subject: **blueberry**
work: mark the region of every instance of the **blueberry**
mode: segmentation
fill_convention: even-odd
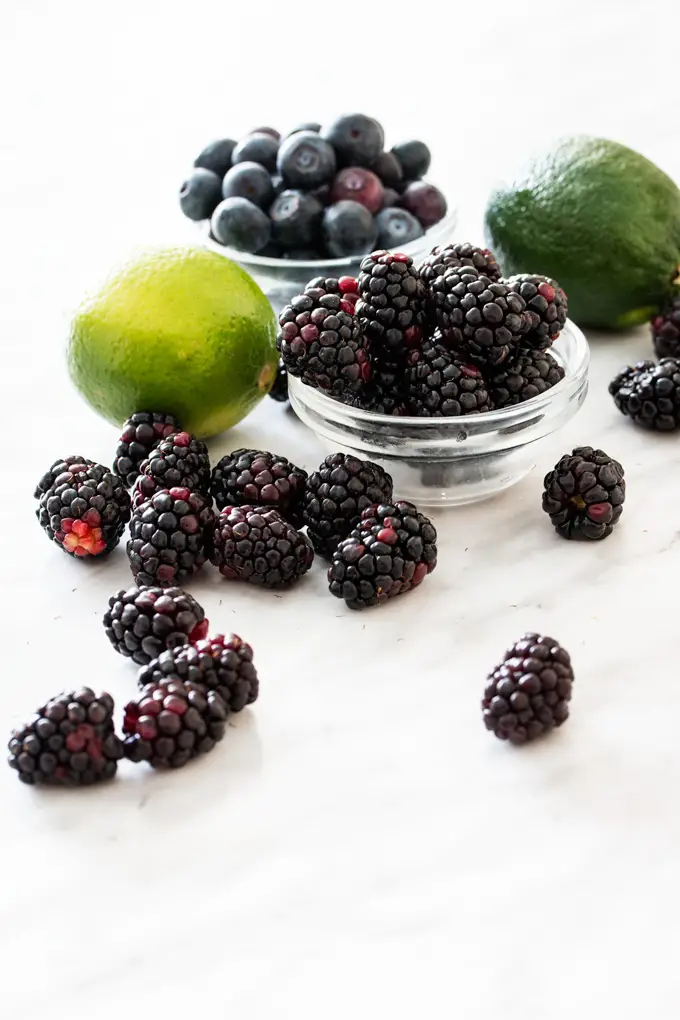
[[[400,204],[415,216],[425,228],[429,227],[440,221],[446,215],[447,205],[444,195],[435,187],[423,181],[414,181],[408,185],[400,199]]]
[[[382,152],[377,159],[371,166],[372,171],[380,178],[384,185],[392,188],[402,180],[403,176],[403,171],[400,162],[393,152]]]
[[[347,200],[359,202],[365,206],[370,212],[375,213],[382,207],[384,192],[384,188],[381,181],[375,173],[363,167],[347,167],[339,171],[332,184],[330,197],[332,203]]]
[[[302,131],[310,131],[318,134],[321,130],[321,124],[314,122],[305,122],[300,124],[290,131],[286,137],[286,138],[292,136],[292,135]]]
[[[270,136],[278,142],[281,138],[280,132],[273,128],[268,126],[263,127],[257,127],[252,130],[249,134],[265,134]]]
[[[392,188],[386,187],[384,190],[382,208],[385,209],[397,205],[400,199],[400,195],[398,191]]]
[[[368,209],[359,203],[349,200],[345,200],[328,207],[325,211],[323,221],[323,230],[326,246],[331,256],[336,257],[365,254],[374,248],[377,233],[374,219]]]
[[[261,166],[254,162],[241,162],[232,167],[225,176],[222,185],[223,198],[240,197],[246,198],[264,208],[269,206],[274,196],[274,187],[269,173]]]
[[[279,141],[270,134],[260,132],[251,134],[239,140],[233,151],[232,160],[233,165],[248,161],[258,163],[271,173],[275,173]]]
[[[376,216],[376,224],[378,231],[377,243],[379,248],[392,249],[397,249],[423,235],[424,230],[419,221],[411,213],[404,209],[394,208],[385,208]]]
[[[271,228],[269,219],[261,209],[246,198],[233,196],[225,199],[216,207],[211,220],[211,230],[215,239],[222,244],[244,251],[255,253],[264,249],[270,240]]]
[[[301,131],[287,138],[280,146],[277,163],[278,172],[290,187],[313,188],[330,180],[335,173],[336,163],[334,149],[316,133],[309,131]]]
[[[376,120],[362,114],[351,114],[339,118],[323,131],[322,136],[334,147],[339,166],[370,166],[379,156],[383,149],[384,141],[384,133],[382,127]]]
[[[404,177],[410,180],[416,180],[422,178],[429,168],[431,159],[430,149],[422,142],[415,140],[402,143],[393,147],[391,151],[396,157],[401,165]]]
[[[193,220],[199,221],[209,218],[222,197],[220,179],[215,172],[203,168],[196,168],[190,173],[181,186],[179,194],[180,206],[184,215]]]
[[[276,198],[269,211],[273,240],[284,248],[298,248],[312,245],[319,234],[323,212],[323,207],[319,201],[309,194],[296,190],[285,190]]]
[[[234,140],[226,138],[214,141],[204,148],[197,158],[194,161],[194,166],[206,169],[211,170],[221,178],[223,177],[232,164],[232,153],[236,143]]]

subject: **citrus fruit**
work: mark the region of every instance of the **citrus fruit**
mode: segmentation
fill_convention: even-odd
[[[98,293],[86,300],[72,321],[68,347],[68,362],[71,379],[89,404],[112,423],[120,424],[137,411],[149,410],[177,416],[185,429],[200,439],[216,434],[238,423],[272,387],[277,367],[275,315],[266,297],[248,274],[229,259],[200,247],[161,249],[143,254],[114,274]]]

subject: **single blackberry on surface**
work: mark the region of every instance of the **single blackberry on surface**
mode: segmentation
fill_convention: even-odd
[[[280,358],[273,386],[269,392],[269,397],[277,402],[283,403],[289,400],[287,372],[283,362]]]
[[[651,321],[652,341],[656,355],[660,358],[672,357],[676,358],[680,357],[680,291],[673,296],[673,297],[664,307],[660,313]]]
[[[391,476],[378,465],[343,453],[328,455],[317,471],[308,477],[304,499],[303,519],[314,548],[320,554],[330,558],[341,540],[347,537],[359,522],[363,511],[374,504],[389,504],[393,494],[393,482]]]
[[[34,498],[38,499],[53,486],[58,477],[66,472],[76,473],[81,473],[91,467],[95,466],[95,462],[87,458],[77,455],[72,455],[65,458],[56,460],[40,479],[34,491]]]
[[[174,649],[206,637],[209,624],[203,609],[193,597],[178,587],[165,588],[146,586],[120,590],[109,598],[109,607],[102,618],[106,633],[113,646],[117,651],[140,665],[146,664],[167,649]]]
[[[542,505],[545,512],[549,514],[556,531],[564,538],[602,539],[610,535],[622,512],[626,489],[623,466],[601,450],[590,447],[574,448],[572,453],[563,456],[552,471],[545,476]]]
[[[142,462],[132,493],[133,506],[139,506],[160,490],[180,487],[207,494],[210,486],[210,464],[206,443],[193,438],[188,432],[178,432],[160,442],[151,452],[148,458]]]
[[[238,712],[257,699],[259,691],[258,675],[254,665],[252,648],[239,637],[233,634],[227,636],[219,634],[211,638],[200,641],[196,644],[168,650],[139,671],[138,683],[143,687],[150,683],[157,683],[173,679],[202,685],[206,689],[215,692],[221,697],[229,712]]]
[[[310,569],[314,556],[313,549],[308,539],[300,533],[273,508],[246,506],[228,506],[223,509],[214,526],[211,538],[211,561],[227,579],[244,581],[270,588],[285,587],[295,582]]]
[[[133,485],[140,471],[141,464],[161,441],[173,434],[181,431],[180,422],[172,415],[153,412],[136,412],[125,422],[116,452],[113,467],[114,472],[120,476],[129,488]]]
[[[404,390],[408,415],[424,417],[460,416],[490,411],[493,407],[485,381],[479,368],[456,358],[454,354],[439,344],[428,342],[420,350],[412,352],[407,359],[407,368],[404,375]]]
[[[409,349],[420,346],[425,335],[426,324],[425,305],[425,287],[411,257],[406,255],[378,250],[367,256],[361,263],[358,283],[360,298],[356,306],[356,315],[364,323],[367,335],[375,346],[375,353],[393,361],[405,355]]]
[[[291,463],[287,458],[265,451],[238,449],[220,459],[213,469],[210,490],[219,511],[227,506],[250,505],[271,507],[276,509],[287,519],[296,524],[301,523],[301,511],[307,477],[307,472]]]
[[[502,662],[490,673],[482,702],[484,724],[498,737],[517,745],[526,743],[562,724],[568,717],[574,676],[569,654],[554,639],[529,632],[507,651]]]
[[[548,351],[526,349],[522,348],[516,356],[487,373],[492,401],[497,409],[523,402],[547,391],[564,378],[565,370]]]
[[[429,284],[428,305],[431,317],[441,330],[446,344],[460,351],[466,351],[471,359],[494,365],[507,360],[519,347],[526,324],[524,300],[520,295],[510,290],[506,284],[492,281],[471,266],[447,271]]]
[[[649,362],[642,362],[632,368],[625,369],[616,376],[609,386],[609,391],[620,411],[631,418],[637,424],[650,430],[671,431],[680,427],[680,360],[673,358],[665,358],[656,365]]]
[[[183,766],[191,759],[212,749],[225,733],[228,710],[220,695],[200,685],[171,678],[145,685],[138,699],[127,704],[124,711],[123,730],[124,737],[123,746],[125,757],[134,762],[147,761],[153,768],[175,768]]]
[[[58,475],[52,486],[42,493],[36,514],[40,524],[50,539],[58,544],[68,553],[77,557],[97,556],[110,551],[118,544],[131,512],[129,495],[121,480],[102,464],[91,464],[81,471],[82,464],[73,464],[72,468]]]
[[[527,274],[519,274],[504,281],[510,290],[520,295],[525,302],[525,331],[522,338],[522,346],[535,350],[546,350],[556,340],[565,324],[568,313],[567,295],[557,282],[544,276]]]
[[[113,720],[114,701],[109,694],[96,695],[90,688],[84,687],[79,690],[58,695],[36,711],[27,724],[12,733],[9,743],[9,765],[18,771],[19,779],[27,784],[71,787],[89,785],[115,776],[118,761],[123,755],[122,744],[115,734]]]
[[[358,526],[336,548],[328,575],[330,592],[345,601],[351,609],[361,609],[381,603],[418,585],[435,568],[437,560],[436,531],[432,523],[409,502],[398,501],[393,504],[378,505],[365,510]]]
[[[436,279],[449,270],[470,265],[493,282],[499,281],[502,275],[501,270],[492,252],[488,249],[481,248],[468,243],[461,243],[442,246],[436,246],[425,258],[419,268],[420,276],[428,287]]]
[[[201,568],[207,559],[206,534],[215,517],[209,497],[182,487],[175,487],[169,490],[161,490],[134,511],[130,526],[130,538],[127,544],[127,552],[132,573],[138,586],[145,585],[174,586],[187,580]]]

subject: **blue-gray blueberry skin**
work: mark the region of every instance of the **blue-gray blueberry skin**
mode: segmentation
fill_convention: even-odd
[[[420,179],[427,173],[431,160],[431,154],[429,149],[422,141],[412,140],[393,146],[391,153],[398,159],[403,171],[403,177],[409,181]]]
[[[356,202],[347,200],[336,203],[325,210],[323,221],[323,231],[325,243],[330,255],[336,257],[364,254],[374,248],[377,235],[375,221],[368,209]]]
[[[254,162],[249,161],[235,164],[226,174],[222,183],[222,198],[238,197],[245,198],[264,209],[269,207],[274,198],[274,186],[270,175],[265,168]]]
[[[201,221],[209,218],[221,199],[222,195],[220,178],[212,171],[202,168],[196,168],[190,173],[181,186],[179,194],[180,207],[185,216],[195,221]]]
[[[223,200],[214,211],[211,221],[211,233],[219,243],[246,252],[257,253],[266,247],[270,240],[271,226],[269,218],[259,207],[243,197],[234,196]]]
[[[384,145],[384,132],[382,127],[376,120],[363,114],[351,114],[340,117],[322,131],[322,137],[334,147],[339,166],[357,166],[370,167],[382,153]]]
[[[221,180],[232,165],[232,155],[236,142],[232,139],[226,138],[213,141],[206,146],[194,161],[194,166],[210,170],[218,175]]]
[[[422,236],[424,232],[422,225],[413,215],[406,210],[394,207],[390,207],[382,210],[376,217],[376,224],[378,232],[377,244],[379,248],[391,249],[398,248]]]
[[[244,162],[254,162],[260,164],[270,173],[275,173],[279,144],[279,140],[269,133],[257,132],[246,136],[239,140],[232,153],[232,166]]]
[[[311,189],[330,181],[336,172],[336,154],[331,145],[316,133],[311,131],[300,131],[288,137],[281,145],[278,152],[277,171],[289,187]]]
[[[323,205],[310,194],[290,188],[279,194],[270,208],[269,215],[272,225],[272,239],[286,249],[304,248],[313,245],[319,236],[323,212]]]

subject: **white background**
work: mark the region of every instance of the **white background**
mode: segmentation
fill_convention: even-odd
[[[255,646],[262,696],[212,755],[171,776],[125,765],[108,789],[44,795],[21,786],[7,768],[1,776],[0,1015],[20,1018],[113,1016],[279,1018],[608,1018],[677,1018],[680,849],[676,574],[680,520],[679,439],[641,435],[615,413],[605,386],[618,363],[649,354],[647,333],[593,338],[592,393],[577,420],[546,446],[539,471],[498,501],[434,517],[441,535],[439,568],[418,593],[375,613],[351,614],[326,594],[322,568],[284,597],[224,584],[208,571],[192,586],[218,630],[235,629]],[[0,713],[5,731],[53,693],[85,682],[111,691],[119,704],[135,693],[134,670],[108,648],[100,620],[108,595],[130,579],[122,547],[104,565],[75,563],[47,543],[32,515],[34,481],[55,457],[75,451],[110,463],[117,435],[69,388],[62,357],[68,314],[84,291],[136,245],[193,238],[176,205],[177,186],[196,152],[211,138],[359,109],[383,119],[390,140],[421,135],[435,151],[432,174],[460,209],[460,240],[479,240],[485,196],[519,159],[562,133],[589,132],[624,140],[680,179],[677,57],[680,34],[677,6],[658,2],[448,3],[287,3],[4,0],[0,12],[0,311],[2,411],[2,666]],[[572,651],[577,677],[572,719],[552,740],[517,753],[493,740],[482,728],[478,704],[485,674],[512,640],[529,627],[553,633]],[[630,496],[616,535],[598,547],[558,542],[539,509],[541,472],[578,441],[602,445],[626,466]],[[271,446],[310,469],[320,460],[317,445],[296,421],[268,400],[239,428],[211,445],[216,457],[240,444]]]

